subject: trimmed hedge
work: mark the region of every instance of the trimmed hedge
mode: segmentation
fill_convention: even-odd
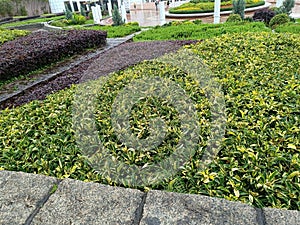
[[[139,34],[134,37],[134,41],[139,41],[162,40],[185,40],[183,39],[194,40],[205,39],[214,37],[229,33],[254,32],[261,32],[272,31],[266,27],[264,23],[258,22],[253,23],[247,22],[230,23],[216,24],[194,24],[191,22],[180,23],[172,22],[171,25],[159,26],[155,27],[154,29],[150,29]]]
[[[157,185],[143,188],[163,189],[169,191],[202,194],[247,203],[259,207],[264,206],[300,210],[299,193],[300,173],[300,160],[299,156],[300,142],[300,121],[299,117],[300,107],[300,40],[298,35],[266,33],[234,33],[207,40],[189,47],[211,68],[222,87],[225,96],[227,111],[227,121],[225,138],[222,144],[222,148],[217,157],[205,170],[200,170],[202,148],[198,149],[196,153],[175,176]],[[74,87],[49,96],[43,101],[35,101],[15,109],[2,111],[0,115],[0,169],[43,174],[63,178],[67,177],[87,181],[94,181],[115,185],[108,176],[96,172],[88,165],[75,143],[74,131],[72,127],[72,106]],[[204,146],[210,115],[203,91],[196,88],[194,82],[188,79],[186,74],[174,67],[150,62],[145,62],[134,67],[113,74],[98,93],[99,111],[94,113],[101,131],[100,140],[110,140],[105,144],[116,158],[129,163],[135,162],[143,163],[148,160],[155,160],[169,152],[145,152],[142,156],[116,142],[114,131],[109,129],[110,125],[108,113],[112,97],[118,93],[129,80],[144,76],[163,76],[175,80],[189,93],[195,104],[200,106],[203,137],[199,145]],[[170,110],[167,120],[174,118],[175,128],[169,130],[177,133],[176,113],[168,103],[160,101],[150,102],[145,101],[135,107],[131,121],[133,132],[139,133],[147,128],[140,125],[147,124],[147,118],[157,115],[166,115],[165,110]]]
[[[183,9],[171,8],[169,11],[170,14],[191,14],[202,13],[206,13],[213,12],[214,4],[213,2],[211,3],[207,3],[209,8],[207,9],[194,9],[188,10]],[[265,4],[265,1],[259,1],[261,2],[251,3],[246,3],[245,9],[246,8],[251,8],[260,6]],[[221,12],[225,11],[229,11],[233,9],[232,4],[230,5],[227,6],[229,7],[221,7],[220,10]]]
[[[88,30],[84,31],[73,30],[69,31],[46,32],[42,31],[33,33],[29,35],[13,41],[7,42],[0,47],[0,54],[2,58],[0,64],[0,80],[7,80],[17,76],[26,74],[42,67],[58,61],[65,57],[81,52],[85,49],[105,45],[106,43],[106,32],[100,31],[94,31]]]
[[[281,33],[290,33],[299,34],[300,32],[300,24],[296,23],[288,23],[286,24],[277,26],[275,29],[276,32]]]

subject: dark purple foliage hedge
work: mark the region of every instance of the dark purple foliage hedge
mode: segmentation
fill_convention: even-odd
[[[13,41],[7,42],[0,46],[0,80],[6,80],[20,75],[25,74],[49,64],[56,62],[64,57],[79,53],[88,48],[102,46],[106,44],[107,33],[102,31],[86,30],[71,30],[67,31],[59,31],[53,32],[41,31],[35,32],[27,36],[19,38]]]

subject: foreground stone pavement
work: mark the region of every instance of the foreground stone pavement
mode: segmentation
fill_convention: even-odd
[[[152,191],[145,193],[138,190],[108,186],[96,183],[78,181],[69,179],[59,180],[55,178],[41,175],[31,174],[20,172],[0,171],[0,225],[16,225],[20,224],[30,225],[68,225],[77,225],[130,224],[154,225],[175,224],[181,225],[185,224],[206,225],[210,224],[215,225],[229,225],[233,224],[246,225],[258,224],[259,225],[300,225],[300,212],[267,208],[259,209],[237,202],[233,202],[222,199],[198,195],[173,193],[161,191]]]

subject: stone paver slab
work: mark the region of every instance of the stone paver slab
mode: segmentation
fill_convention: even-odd
[[[235,224],[242,225],[257,225],[257,217],[256,210],[248,205],[237,202],[231,202],[223,199],[215,198],[210,198],[205,196],[174,193],[155,191],[150,191],[147,195],[143,213],[143,217],[141,221],[141,225],[164,225],[175,224],[182,225],[186,224],[193,225],[231,225]]]
[[[52,195],[44,206],[35,217],[30,225],[52,225],[56,224],[63,225],[80,225],[102,225],[107,224],[111,225],[118,224],[118,225],[125,224],[132,225],[136,219],[136,214],[142,201],[144,193],[137,190],[113,187],[91,182],[88,183],[69,179],[65,179],[60,183],[56,192]]]
[[[24,224],[27,219],[42,202],[45,197],[49,195],[50,191],[57,181],[55,178],[40,175],[30,174],[20,172],[0,171],[0,224],[14,224],[12,225]]]
[[[290,210],[286,210],[271,208],[264,208],[263,210],[265,217],[266,222],[265,225],[299,225],[300,223],[300,211]]]

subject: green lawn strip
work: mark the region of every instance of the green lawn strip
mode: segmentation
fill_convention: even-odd
[[[46,22],[50,21],[59,20],[65,18],[65,16],[54,16],[56,17],[44,18],[38,18],[29,20],[13,22],[11,23],[7,23],[0,25],[0,27],[4,28],[18,26],[26,25],[31,24]]]
[[[280,25],[275,28],[275,31],[279,33],[290,33],[299,34],[300,32],[300,24],[298,23],[290,23],[286,24]]]
[[[24,36],[30,33],[31,32],[20,30],[11,30],[1,29],[0,27],[0,44],[1,46],[4,42],[11,41],[17,38],[18,37]]]
[[[162,40],[193,40],[206,39],[225,34],[230,33],[253,32],[264,32],[268,31],[271,32],[271,30],[264,25],[266,24],[259,22],[251,22],[253,23],[247,22],[232,23],[214,24],[194,24],[190,22],[184,23],[178,25],[174,25],[158,26],[152,29],[150,29],[139,34],[134,37],[134,41],[139,41]]]
[[[111,38],[124,37],[128,35],[132,34],[141,30],[141,28],[137,25],[132,25],[124,24],[126,25],[116,26],[109,26],[111,25],[104,26],[100,26],[98,25],[85,27],[79,26],[71,28],[69,29],[79,29],[96,30],[100,30],[107,31],[108,38]]]
[[[155,188],[178,192],[202,194],[252,204],[259,207],[264,206],[299,210],[300,170],[299,150],[300,146],[299,128],[300,96],[300,37],[295,35],[267,33],[234,33],[207,40],[190,47],[210,67],[222,86],[225,95],[227,110],[227,128],[224,142],[218,156],[208,168],[203,171],[199,170],[202,150],[205,146],[209,130],[209,113],[208,104],[203,95],[203,91],[181,71],[173,67],[147,62],[114,74],[98,93],[99,104],[96,117],[101,139],[114,157],[127,163],[135,162],[141,165],[147,161],[154,162],[170,153],[180,134],[175,112],[168,115],[167,111],[171,110],[167,103],[157,104],[161,101],[154,99],[139,102],[133,111],[131,122],[133,132],[139,135],[147,124],[147,119],[155,117],[153,108],[158,110],[156,115],[161,115],[174,126],[168,140],[160,148],[142,154],[128,149],[117,141],[110,124],[109,111],[114,97],[128,82],[141,76],[155,76],[170,77],[184,88],[194,101],[201,116],[202,137],[196,154],[174,177],[150,188]],[[15,109],[0,111],[0,169],[43,174],[60,178],[72,178],[85,181],[94,181],[114,185],[109,177],[96,173],[88,164],[76,144],[72,122],[72,104],[75,85],[73,87],[48,96],[45,101],[35,101]],[[175,123],[170,121],[175,117]]]

